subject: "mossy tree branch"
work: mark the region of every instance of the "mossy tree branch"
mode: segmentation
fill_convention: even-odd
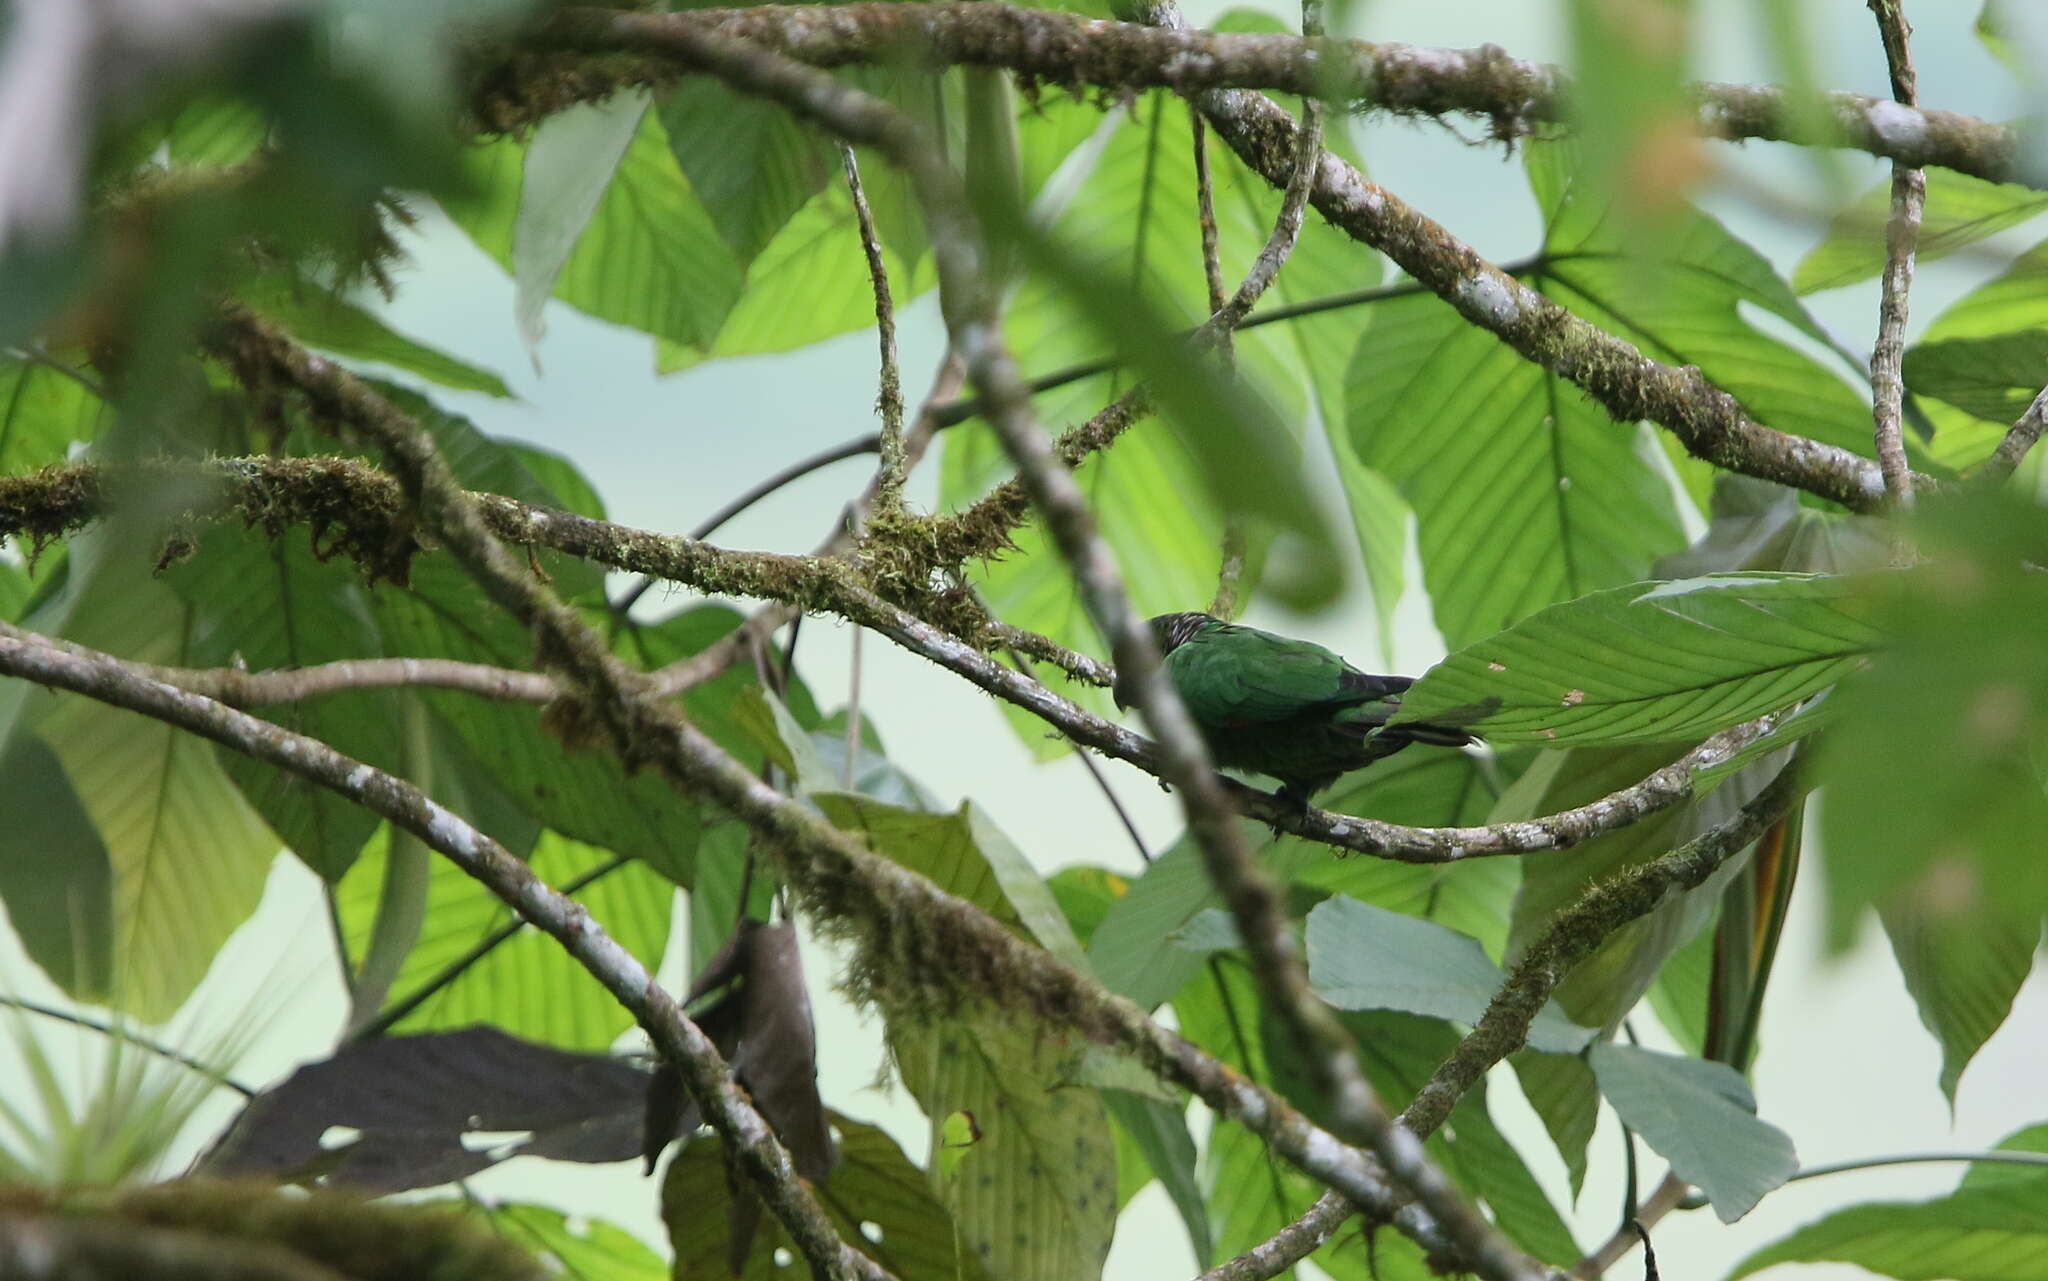
[[[529,47],[667,55],[663,39],[679,27],[744,39],[805,63],[826,67],[881,62],[1001,67],[1049,84],[1194,92],[1218,89],[1266,90],[1407,115],[1467,115],[1487,120],[1496,138],[1510,139],[1569,122],[1574,88],[1569,74],[1554,66],[1512,58],[1495,45],[1463,50],[1360,41],[1316,41],[1293,35],[1228,33],[1089,19],[1067,13],[988,3],[901,5],[868,3],[701,10],[659,15],[576,9],[535,30]],[[2018,135],[2012,128],[1953,112],[1921,109],[1862,94],[1828,93],[1808,101],[1777,85],[1694,85],[1695,127],[1706,137],[1857,149],[1912,166],[1937,166],[1996,182],[2045,182],[2019,165]],[[552,108],[536,98],[522,98],[504,77],[487,76],[477,114],[498,127],[515,127]],[[642,76],[660,76],[659,65],[636,70]]]

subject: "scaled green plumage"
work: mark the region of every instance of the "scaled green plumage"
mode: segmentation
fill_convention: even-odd
[[[1164,668],[1204,736],[1218,766],[1269,775],[1283,783],[1283,795],[1302,802],[1343,775],[1418,742],[1457,747],[1473,741],[1470,735],[1458,728],[1423,723],[1386,728],[1412,678],[1368,675],[1320,645],[1226,622],[1201,612],[1155,616],[1148,622],[1164,656]],[[1129,706],[1126,692],[1118,690],[1118,706]]]

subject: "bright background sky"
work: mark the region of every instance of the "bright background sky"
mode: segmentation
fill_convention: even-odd
[[[424,340],[500,371],[516,388],[517,402],[434,392],[487,429],[568,453],[600,489],[615,520],[673,531],[691,527],[734,493],[791,461],[873,429],[873,334],[850,334],[791,355],[723,360],[657,379],[647,339],[552,305],[536,371],[515,334],[510,280],[440,218],[427,216],[390,322]],[[1939,1061],[1874,927],[1845,961],[1819,957],[1818,874],[1809,860],[1767,1004],[1756,1082],[1762,1115],[1792,1134],[1804,1164],[1890,1152],[1983,1146],[2048,1113],[2048,988],[2038,968],[2007,1023],[1964,1076],[1953,1118],[1935,1085]],[[877,637],[864,643],[863,700],[902,763],[946,803],[972,797],[1046,871],[1080,861],[1136,872],[1137,860],[1102,798],[1073,760],[1037,766],[985,695]],[[191,1009],[196,1027],[217,1026],[253,1005],[263,1029],[236,1075],[270,1082],[333,1043],[345,1009],[312,874],[281,859],[260,912],[229,944]],[[1499,262],[1530,251],[1539,229],[1518,165],[1470,124],[1369,122],[1352,126],[1372,175]],[[1922,1166],[1837,1176],[1788,1186],[1729,1229],[1703,1211],[1671,1217],[1654,1234],[1668,1274],[1705,1278],[1833,1205],[1883,1195],[1917,1199],[1952,1187],[1961,1166]],[[1556,4],[1439,0],[1433,3],[1361,6],[1352,30],[1366,38],[1463,47],[1488,39],[1517,56],[1564,62],[1570,55]],[[1915,48],[1922,102],[2000,120],[2022,107],[2011,81],[1968,32],[1978,6],[1923,4]],[[905,1094],[873,1086],[882,1071],[877,1027],[827,992],[818,1007],[826,1101],[850,1114],[882,1122],[921,1157],[925,1123]],[[486,1196],[542,1200],[613,1219],[659,1244],[655,1186],[630,1165],[597,1169],[518,1160],[473,1181]],[[728,546],[807,552],[866,478],[870,462],[856,459],[789,487],[721,531]],[[1444,652],[1421,599],[1404,600],[1393,654],[1380,655],[1363,593],[1351,593],[1351,609],[1303,619],[1252,607],[1247,620],[1326,642],[1368,666],[1418,673]],[[1885,94],[1884,64],[1868,11],[1859,0],[1808,4],[1820,41],[1820,80],[1831,87]],[[1107,1275],[1119,1278],[1190,1276],[1195,1269],[1178,1221],[1155,1184],[1122,1220]],[[1738,82],[1772,79],[1771,61],[1752,30],[1756,5],[1695,5],[1704,28],[1697,77]],[[1796,203],[1828,200],[1797,151],[1760,143],[1714,150],[1729,170]],[[1710,193],[1705,204],[1787,271],[1820,227]],[[1619,1137],[1609,1118],[1594,1141],[1580,1236],[1588,1247],[1606,1236],[1620,1202]],[[805,625],[801,669],[825,707],[845,699],[849,631],[817,618]],[[1981,254],[1923,267],[1912,299],[1915,330],[1997,266]],[[1491,1094],[1528,1159],[1562,1204],[1563,1171],[1505,1071]],[[1105,770],[1157,849],[1178,829],[1174,804],[1148,777],[1113,762]],[[1854,347],[1867,350],[1876,324],[1875,282],[1814,298],[1820,319]],[[936,309],[929,296],[903,316],[904,387],[918,395],[942,352]],[[0,947],[0,986],[47,999],[54,996],[8,937]],[[1885,174],[1874,160],[1847,157],[1856,190]],[[911,484],[912,501],[931,499],[934,469],[928,465]],[[814,989],[835,970],[831,956],[812,951]],[[1863,1276],[1856,1268],[1812,1267],[1802,1277]],[[15,1097],[15,1066],[0,1057],[0,1088]],[[1653,1156],[1643,1168],[1646,1189],[1663,1169]],[[656,604],[693,600],[678,589]],[[1641,1276],[1635,1260],[1614,1275]]]

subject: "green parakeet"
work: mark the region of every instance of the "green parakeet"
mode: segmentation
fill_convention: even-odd
[[[1409,724],[1386,728],[1412,678],[1366,674],[1320,645],[1226,622],[1205,613],[1185,612],[1157,616],[1148,620],[1168,674],[1220,767],[1265,774],[1283,783],[1281,795],[1306,805],[1309,797],[1344,774],[1370,764],[1415,742],[1459,747],[1474,741],[1467,732],[1447,725]],[[1127,689],[1115,692],[1119,708],[1131,705]]]

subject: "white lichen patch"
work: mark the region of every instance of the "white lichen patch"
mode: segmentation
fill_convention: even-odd
[[[1878,101],[1866,110],[1866,119],[1872,129],[1888,147],[1903,150],[1915,150],[1925,145],[1928,133],[1927,119],[1918,111],[1892,101]]]
[[[1503,328],[1516,323],[1521,317],[1521,305],[1512,285],[1494,273],[1483,272],[1459,280],[1452,292],[1466,310],[1478,312],[1492,327]]]
[[[478,832],[458,817],[434,802],[428,801],[426,805],[428,816],[427,842],[435,848],[473,860],[479,857]]]
[[[1421,46],[1404,46],[1392,61],[1398,60],[1416,69],[1437,76],[1454,77],[1466,74],[1465,58],[1462,51],[1444,48]]]

